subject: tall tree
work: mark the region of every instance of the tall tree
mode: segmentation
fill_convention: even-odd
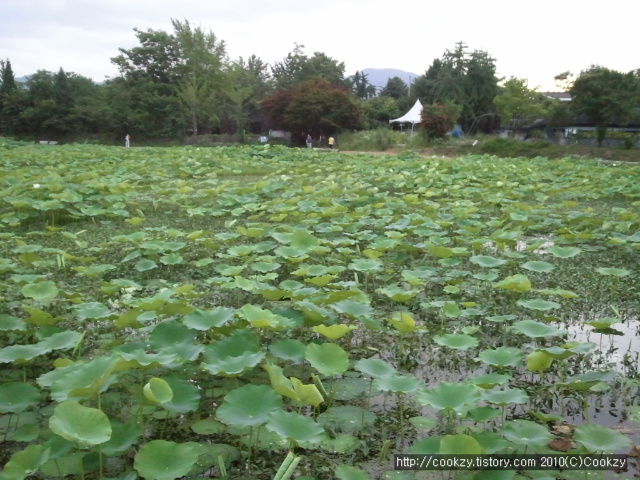
[[[461,115],[458,120],[465,131],[478,124],[486,131],[492,130],[496,123],[492,116],[496,111],[492,101],[499,92],[495,60],[487,52],[476,50],[469,53],[465,44],[460,41],[453,50],[447,50],[440,59],[435,59],[426,73],[417,80],[414,89],[424,104],[453,102],[461,107]]]
[[[360,111],[357,103],[344,88],[332,86],[328,81],[309,81],[285,91],[278,91],[264,100],[263,106],[269,115],[275,127],[289,130],[297,136],[311,132],[315,135],[320,134],[331,134],[344,129],[358,128],[360,121]]]
[[[304,52],[304,45],[295,43],[294,50],[288,54],[283,60],[274,64],[271,69],[276,90],[284,90],[309,81],[325,81],[335,86],[344,85],[344,73],[345,67],[343,62],[339,62],[332,58],[321,52],[314,52],[313,57],[308,57]]]
[[[501,116],[503,121],[516,128],[522,125],[530,123],[535,120],[544,116],[544,109],[540,96],[535,89],[528,89],[526,80],[512,77],[505,83],[500,94],[496,96],[494,101],[497,111]]]
[[[292,52],[288,53],[286,57],[280,62],[275,62],[271,68],[275,86],[277,90],[285,90],[290,88],[299,83],[299,78],[307,59],[307,58],[303,50],[305,45],[294,43],[294,48]]]
[[[360,71],[356,71],[356,73],[347,80],[349,80],[352,92],[358,99],[365,100],[374,97],[376,93],[376,87],[368,82],[368,75]]]
[[[13,133],[13,124],[18,113],[18,109],[16,103],[18,89],[10,61],[0,60],[0,132],[5,133]]]
[[[573,106],[578,113],[582,113],[596,125],[598,146],[601,146],[606,134],[608,126],[613,123],[626,124],[634,115],[635,109],[640,102],[640,81],[634,72],[623,73],[594,65],[579,75],[570,90]]]
[[[396,99],[396,100],[408,96],[408,86],[399,76],[395,76],[388,79],[386,84],[384,88],[380,91],[380,96],[387,96]]]

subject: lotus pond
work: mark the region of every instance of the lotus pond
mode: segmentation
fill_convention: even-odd
[[[0,457],[1,480],[33,478],[105,478],[167,480],[177,478],[342,479],[481,478],[604,478],[616,472],[393,472],[393,453],[629,453],[638,440],[640,275],[640,166],[603,164],[587,159],[507,159],[485,156],[450,159],[423,158],[410,152],[393,157],[268,147],[130,149],[90,146],[17,146],[7,143],[0,153]]]

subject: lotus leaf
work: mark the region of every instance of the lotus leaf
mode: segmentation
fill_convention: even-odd
[[[582,252],[581,248],[574,247],[563,247],[556,245],[549,247],[545,250],[550,253],[556,257],[563,258],[570,258],[575,256]]]
[[[541,273],[544,272],[550,272],[554,270],[554,265],[545,261],[530,261],[523,264],[522,267],[528,270]]]
[[[503,385],[509,382],[512,376],[508,374],[502,374],[493,372],[495,373],[484,374],[473,376],[468,378],[467,381],[480,387],[484,389],[490,389],[498,385]]]
[[[342,337],[351,331],[357,329],[357,327],[352,325],[339,324],[335,324],[330,326],[322,325],[315,326],[312,330],[316,333],[319,333],[332,340],[336,340]]]
[[[545,427],[534,422],[526,420],[514,420],[505,423],[500,432],[506,439],[516,444],[532,448],[539,448],[544,447],[555,437]]]
[[[522,359],[523,355],[522,351],[514,347],[500,347],[496,349],[488,349],[481,351],[476,359],[488,364],[501,367],[512,366],[519,364]]]
[[[22,294],[26,297],[32,298],[38,302],[47,303],[51,302],[58,294],[58,290],[55,284],[50,281],[43,281],[41,282],[24,285],[21,290]]]
[[[339,375],[345,372],[349,365],[349,361],[347,353],[337,345],[332,343],[315,344],[311,343],[305,348],[305,358],[317,371],[326,376]]]
[[[238,427],[255,427],[266,423],[269,413],[281,409],[281,397],[271,388],[264,385],[251,385],[249,384],[233,390],[225,396],[223,402],[216,411],[216,415],[220,421],[228,425]]]
[[[554,359],[553,357],[546,352],[542,350],[538,350],[530,353],[527,357],[527,364],[526,366],[529,371],[535,372],[539,372],[549,369]]]
[[[39,389],[31,384],[16,382],[6,382],[0,385],[0,413],[20,413],[33,406],[36,406],[40,400],[41,396]]]
[[[49,420],[49,426],[52,432],[70,441],[88,445],[95,445],[103,443],[109,440],[112,434],[112,429],[108,417],[100,410],[93,408],[85,407],[74,401],[65,401],[56,406],[54,413]]]
[[[391,323],[399,332],[404,333],[410,333],[418,329],[412,316],[408,313],[402,312],[397,312],[392,315],[392,317],[387,319],[387,322]]]
[[[187,444],[179,444],[174,442],[162,440],[154,440],[142,446],[135,456],[134,463],[134,467],[142,477],[148,480],[173,480],[177,478],[185,476],[191,469],[198,459],[198,451],[193,445]]]
[[[144,386],[143,391],[145,397],[151,402],[158,404],[163,404],[172,400],[173,396],[173,391],[170,386],[165,380],[158,378],[151,378],[149,382]]]
[[[3,470],[0,474],[0,479],[5,480],[23,480],[28,476],[34,474],[48,459],[50,455],[50,449],[40,445],[29,445],[24,450],[14,453],[9,460],[4,466]]]
[[[512,325],[511,329],[523,334],[528,337],[533,338],[543,338],[567,335],[568,332],[549,325],[531,320],[522,320]]]
[[[506,278],[494,284],[494,287],[521,293],[529,291],[531,288],[531,284],[529,279],[525,275],[517,274],[515,275],[506,277]]]
[[[465,334],[446,334],[441,336],[437,335],[433,337],[434,341],[440,345],[445,346],[451,348],[455,350],[465,350],[477,347],[479,343],[477,339],[469,335]]]
[[[555,302],[548,301],[538,298],[534,299],[528,300],[525,301],[521,300],[517,300],[517,304],[528,309],[536,310],[541,311],[547,311],[553,309],[560,308],[561,305]]]
[[[574,439],[582,444],[585,448],[591,452],[611,453],[619,451],[627,451],[632,444],[631,440],[627,437],[620,433],[607,427],[599,425],[582,425],[577,427],[574,433]]]
[[[301,342],[300,341],[288,338],[284,338],[275,342],[269,346],[269,351],[275,356],[284,360],[289,360],[295,362],[301,362],[304,358],[306,345]]]
[[[416,395],[416,400],[419,404],[431,406],[439,410],[454,411],[459,414],[464,412],[470,408],[475,407],[480,397],[480,392],[479,388],[472,384],[466,383],[442,383],[436,387],[420,391]]]
[[[136,443],[142,434],[142,430],[141,426],[133,424],[124,424],[110,419],[112,430],[111,438],[106,442],[101,445],[100,449],[103,454],[107,456],[115,456],[120,455],[129,451],[132,445]]]
[[[477,440],[470,435],[462,434],[456,435],[446,435],[441,438],[439,452],[441,454],[449,454],[453,455],[460,454],[466,455],[483,454],[484,452]]]
[[[493,268],[507,263],[506,260],[493,257],[480,255],[481,256],[474,256],[470,257],[469,261],[482,267]]]
[[[299,444],[303,443],[314,444],[320,443],[324,436],[324,429],[312,419],[293,412],[287,412],[279,409],[271,412],[268,416],[268,422],[266,425],[267,430],[275,433],[282,438]]]
[[[236,310],[224,307],[217,307],[205,311],[197,309],[194,310],[181,319],[183,324],[193,329],[203,331],[213,328],[219,328],[232,321]]]
[[[596,269],[596,271],[602,275],[607,276],[623,277],[628,275],[632,272],[631,271],[623,268],[605,268],[601,267]]]
[[[371,480],[371,477],[364,471],[356,467],[348,465],[340,465],[336,467],[335,474],[336,478],[340,480]]]
[[[487,402],[502,406],[510,404],[522,404],[527,402],[529,398],[528,394],[524,390],[517,388],[509,388],[504,390],[485,390],[482,392],[482,396]]]
[[[395,375],[397,372],[393,366],[381,359],[370,358],[368,359],[361,359],[355,362],[354,367],[357,370],[373,378],[377,378]]]

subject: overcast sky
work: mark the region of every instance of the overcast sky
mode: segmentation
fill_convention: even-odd
[[[28,75],[40,69],[56,71],[60,68],[100,81],[119,74],[109,59],[119,54],[118,49],[138,46],[133,28],[172,31],[171,19],[189,20],[192,25],[203,27],[225,41],[230,59],[256,55],[269,64],[281,60],[297,43],[304,45],[307,55],[319,51],[345,63],[347,76],[365,68],[395,68],[422,74],[436,58],[462,40],[472,50],[484,50],[496,59],[498,76],[508,78],[512,76],[528,79],[530,88],[538,86],[543,90],[556,90],[553,76],[567,70],[577,73],[594,63],[624,72],[640,68],[640,56],[637,49],[640,12],[640,0],[319,0],[0,0],[0,59],[9,59],[16,77]]]

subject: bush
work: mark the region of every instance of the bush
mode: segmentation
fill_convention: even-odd
[[[402,138],[402,133],[385,128],[380,128],[373,130],[362,131],[355,133],[350,133],[342,134],[340,140],[340,150],[346,150],[371,151],[385,151],[391,147],[397,145]]]
[[[444,105],[436,103],[430,105],[425,105],[422,111],[421,126],[429,139],[440,138],[444,138],[449,131],[455,126],[455,121],[459,118],[461,110],[460,107],[452,103],[448,103]]]

